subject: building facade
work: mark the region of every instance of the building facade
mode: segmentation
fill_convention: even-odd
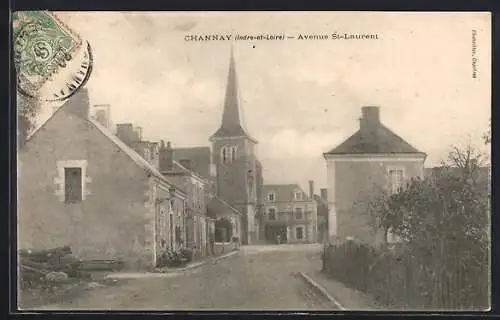
[[[92,259],[121,259],[131,268],[153,267],[157,256],[164,246],[179,246],[183,240],[172,231],[182,226],[185,203],[187,195],[180,187],[169,181],[155,168],[108,130],[104,125],[89,117],[89,101],[87,91],[83,89],[72,97],[30,136],[23,148],[19,150],[18,183],[18,247],[29,249],[44,249],[68,245],[78,257]]]
[[[207,215],[214,220],[214,242],[223,243],[232,242],[233,237],[241,237],[241,213],[219,197],[215,196],[209,196],[207,199]]]
[[[213,163],[215,167],[216,178],[215,183],[217,196],[223,199],[242,214],[242,232],[240,240],[242,244],[250,244],[256,242],[258,237],[256,217],[258,208],[257,201],[257,182],[260,178],[258,168],[257,158],[255,152],[257,141],[244,130],[240,117],[237,83],[235,65],[233,55],[231,54],[221,127],[211,136]]]
[[[317,241],[317,208],[316,201],[302,190],[298,184],[288,184],[286,185],[264,185],[263,190],[263,227],[264,238],[267,243],[313,243]]]
[[[185,227],[186,240],[185,245],[193,249],[196,257],[205,257],[208,253],[207,248],[208,240],[205,197],[206,185],[206,180],[194,171],[193,172],[190,160],[186,159],[181,160],[182,164],[174,160],[174,151],[169,140],[166,145],[161,140],[159,155],[159,166],[160,172],[170,180],[183,187],[188,197],[186,204],[185,219]]]
[[[384,190],[395,193],[409,180],[413,177],[423,177],[426,154],[416,149],[382,124],[380,120],[379,107],[362,107],[362,116],[359,130],[337,147],[324,154],[327,168],[328,194],[328,235],[330,241],[352,237],[362,242],[375,245],[385,241],[383,236],[379,231],[375,230],[368,214],[368,204],[377,190]]]

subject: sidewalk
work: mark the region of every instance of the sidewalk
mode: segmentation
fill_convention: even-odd
[[[383,308],[375,302],[376,301],[364,293],[347,287],[338,281],[328,277],[320,271],[313,271],[315,272],[304,273],[308,278],[312,280],[318,285],[324,289],[328,295],[332,297],[344,310],[355,311],[371,311],[380,310]]]
[[[182,274],[182,273],[202,266],[211,262],[215,262],[237,254],[241,251],[237,251],[232,251],[226,254],[215,257],[208,257],[200,261],[193,262],[182,268],[167,268],[157,269],[153,272],[121,272],[109,274],[105,277],[108,279],[128,279],[151,278],[166,278],[176,276]]]

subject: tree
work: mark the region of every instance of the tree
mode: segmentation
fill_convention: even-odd
[[[36,117],[40,109],[40,105],[39,100],[21,95],[17,95],[17,118],[18,122],[17,125],[18,143],[20,147],[25,143],[26,139],[31,131],[35,128],[36,122]]]
[[[491,143],[491,117],[489,121],[489,126],[487,131],[483,136],[483,140],[486,145]]]
[[[422,282],[432,279],[429,283],[437,283],[445,278],[459,277],[461,286],[455,294],[462,303],[478,302],[476,292],[485,293],[487,284],[489,243],[489,177],[482,166],[483,157],[473,146],[469,145],[463,148],[454,147],[449,154],[447,159],[442,162],[442,166],[433,171],[432,176],[421,179],[413,179],[398,194],[390,195],[384,191],[378,191],[378,196],[370,203],[369,212],[377,222],[377,226],[386,233],[389,228],[404,241],[409,254],[422,266],[423,274],[431,272]],[[430,287],[425,290],[437,295],[435,288]]]

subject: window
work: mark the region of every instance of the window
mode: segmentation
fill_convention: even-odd
[[[399,242],[401,242],[401,237],[400,237],[393,232],[392,228],[389,228],[387,231],[387,243],[391,244]]]
[[[401,189],[403,181],[403,170],[401,169],[391,169],[390,171],[389,169],[390,185],[390,189],[392,194],[398,193]]]
[[[296,209],[295,207],[295,218],[299,220],[303,218],[303,212],[301,207],[297,207]]]
[[[223,147],[225,148],[222,148],[222,162],[225,163],[228,161],[228,154],[227,156],[228,151],[227,148]]]
[[[302,192],[298,191],[294,193],[294,196],[295,200],[302,200]]]
[[[298,240],[302,240],[304,237],[304,232],[303,227],[297,227],[296,230],[296,237]]]
[[[74,203],[79,202],[83,200],[82,185],[82,168],[73,168],[67,167],[69,168],[64,168],[65,192],[65,203]]]
[[[274,193],[269,193],[268,196],[268,200],[271,201],[275,201],[276,199],[276,194]]]
[[[231,147],[231,161],[232,161],[236,160],[237,156],[237,148],[235,147]]]
[[[83,201],[91,194],[91,190],[89,189],[89,185],[93,180],[87,176],[87,167],[88,163],[87,160],[61,160],[56,162],[57,170],[57,175],[54,179],[55,188],[54,193],[59,199],[60,202],[73,203]]]
[[[221,153],[222,163],[229,163],[235,161],[237,158],[237,147],[235,146],[226,146],[221,149]]]
[[[274,208],[269,208],[268,211],[268,219],[271,220],[276,220],[276,209]]]

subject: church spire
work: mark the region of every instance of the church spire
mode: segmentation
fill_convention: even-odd
[[[233,47],[231,46],[230,60],[227,79],[226,90],[224,102],[224,106],[221,126],[217,132],[213,134],[211,138],[238,137],[246,137],[253,140],[245,131],[242,126],[240,116],[239,108],[237,78],[234,58]]]

